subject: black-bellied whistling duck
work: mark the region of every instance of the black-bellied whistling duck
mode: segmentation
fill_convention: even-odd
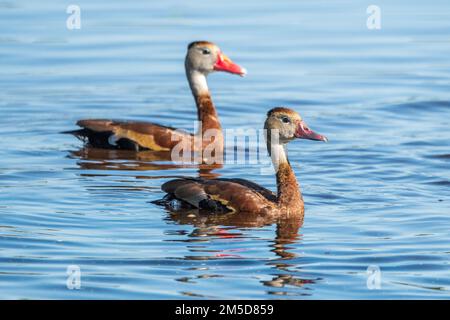
[[[66,132],[73,134],[93,147],[113,149],[129,149],[138,151],[142,150],[169,151],[180,142],[184,141],[190,144],[193,151],[198,151],[198,145],[202,148],[211,143],[210,139],[199,144],[195,144],[193,135],[173,128],[149,122],[133,121],[122,121],[99,119],[78,120],[77,125],[83,129]],[[219,150],[223,149],[223,137],[217,113],[211,98],[206,79],[209,73],[216,71],[223,71],[244,76],[247,71],[231,61],[227,56],[223,54],[218,46],[210,42],[204,41],[198,41],[189,44],[185,61],[186,75],[197,106],[198,119],[202,124],[202,133],[209,129],[215,129],[218,133],[213,141]]]
[[[285,147],[287,143],[297,138],[323,141],[327,141],[327,138],[310,130],[299,114],[289,108],[277,107],[268,112],[264,127],[267,131],[266,142],[276,172],[277,186],[277,194],[248,180],[242,179],[215,179],[207,180],[191,178],[177,179],[166,182],[161,187],[164,192],[169,193],[162,199],[154,203],[163,204],[172,210],[176,207],[185,208],[195,208],[209,212],[224,213],[232,212],[257,215],[261,217],[290,217],[295,216],[303,218],[304,205],[300,189],[294,173],[288,160]]]

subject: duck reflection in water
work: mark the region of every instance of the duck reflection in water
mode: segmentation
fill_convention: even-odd
[[[205,247],[205,243],[210,242],[213,238],[228,239],[241,239],[246,237],[246,228],[259,228],[275,224],[276,228],[275,238],[269,244],[267,248],[276,255],[276,259],[269,259],[264,263],[274,269],[271,280],[259,280],[262,285],[273,288],[267,292],[272,295],[300,294],[296,292],[292,292],[281,288],[290,287],[301,287],[305,285],[314,284],[320,278],[305,278],[299,277],[300,272],[298,268],[299,257],[290,246],[302,241],[299,231],[304,220],[295,217],[285,218],[262,218],[253,216],[229,214],[207,215],[201,213],[197,210],[181,210],[177,211],[169,211],[167,220],[182,225],[191,225],[195,227],[188,235],[188,239],[184,238],[187,234],[183,232],[183,241],[188,243],[187,248],[195,254],[183,258],[189,260],[244,259],[245,249],[235,248],[231,250],[214,251],[212,255],[209,247]],[[207,274],[208,266],[197,269],[201,274],[196,278],[202,278],[212,275]],[[195,282],[194,278],[184,278],[178,281]],[[310,295],[303,291],[300,295]],[[198,255],[199,252],[205,252],[205,255]],[[213,274],[216,278],[221,275]],[[195,243],[201,243],[197,247]]]
[[[197,169],[199,177],[206,178],[204,179],[218,177],[221,175],[212,171],[224,167],[219,163],[215,164],[195,163],[182,163],[172,162],[171,156],[171,152],[163,151],[154,151],[150,150],[137,152],[129,150],[123,150],[105,149],[89,147],[84,147],[78,150],[69,151],[69,157],[78,160],[77,165],[84,170],[114,170],[137,171],[152,171],[184,169]],[[173,174],[171,177],[175,177]]]

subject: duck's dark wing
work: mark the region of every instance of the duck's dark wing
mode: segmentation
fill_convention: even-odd
[[[176,179],[167,182],[161,186],[163,191],[169,194],[169,196],[188,203],[196,208],[216,212],[241,212],[260,213],[272,209],[275,205],[276,195],[264,188],[247,180],[241,179],[214,179],[210,180],[194,179]]]
[[[191,141],[192,135],[183,131],[149,122],[112,120],[98,119],[79,120],[76,124],[83,129],[72,131],[64,132],[73,134],[93,147],[115,149],[149,150],[160,151],[169,151],[183,139],[187,139]]]

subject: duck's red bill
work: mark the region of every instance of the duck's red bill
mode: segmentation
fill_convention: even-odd
[[[245,68],[243,68],[236,64],[230,59],[225,55],[223,53],[219,53],[218,56],[217,60],[214,66],[214,70],[218,71],[222,71],[240,75],[240,76],[244,76],[247,72]]]
[[[328,140],[326,137],[315,132],[310,129],[309,128],[304,121],[300,121],[297,126],[296,132],[295,133],[295,137],[301,139],[305,139],[321,141],[328,142]]]

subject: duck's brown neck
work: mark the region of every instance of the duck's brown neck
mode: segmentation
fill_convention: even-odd
[[[274,167],[276,171],[277,185],[277,204],[283,209],[289,209],[289,212],[303,214],[303,201],[301,193],[294,171],[293,171],[289,162],[283,145],[278,145],[272,148],[272,158]]]
[[[218,115],[209,93],[209,92],[198,95],[193,95],[196,101],[197,109],[197,113],[198,119],[202,126],[202,133],[204,134],[206,130],[212,129],[216,129],[221,131],[221,125],[219,121]]]
[[[221,127],[218,116],[209,91],[206,80],[206,76],[200,72],[187,69],[186,72],[192,93],[196,102],[198,119],[201,123],[202,129],[202,135],[206,131],[210,129],[216,129],[221,131]]]

